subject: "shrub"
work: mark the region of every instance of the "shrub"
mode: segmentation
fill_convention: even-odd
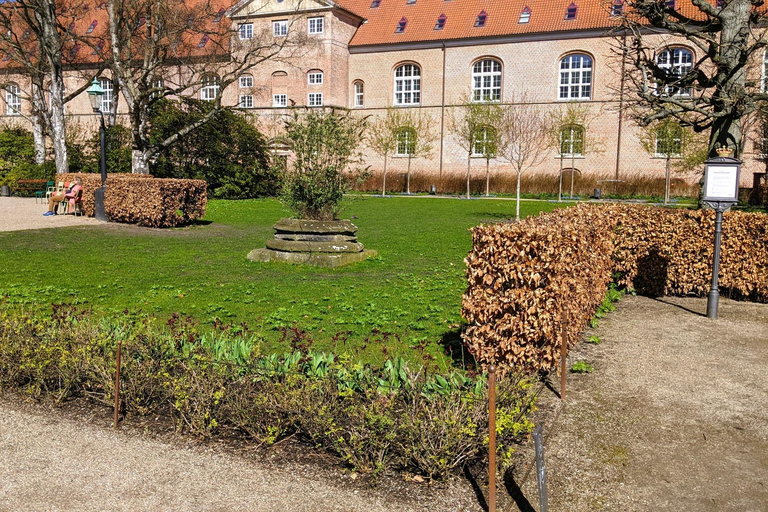
[[[238,199],[277,195],[278,177],[268,164],[266,145],[263,137],[247,114],[226,109],[217,113],[201,128],[180,137],[178,141],[162,152],[156,162],[152,164],[152,174],[164,178],[204,179],[207,183],[211,196],[217,198]],[[165,140],[182,128],[202,118],[211,108],[210,103],[187,99],[183,102],[160,101],[153,110],[151,136],[152,141]]]
[[[113,402],[116,340],[122,340],[122,402],[126,414],[165,415],[170,411],[177,430],[208,438],[235,433],[240,438],[267,445],[291,436],[334,454],[356,471],[376,475],[387,469],[406,468],[432,478],[445,478],[466,464],[476,462],[487,454],[487,384],[484,375],[470,376],[456,371],[443,375],[425,375],[424,370],[411,371],[401,359],[389,360],[381,368],[352,364],[348,357],[309,351],[306,347],[281,354],[261,355],[259,339],[221,333],[199,334],[194,325],[175,316],[164,330],[157,327],[152,317],[124,313],[120,319],[93,319],[89,313],[67,306],[55,306],[53,315],[30,316],[3,303],[0,309],[0,389],[22,389],[35,398],[61,400],[84,396],[102,405]],[[499,381],[497,430],[501,452],[506,455],[533,427],[528,419],[535,397],[530,381],[517,375]]]
[[[355,168],[358,157],[356,150],[361,142],[365,125],[365,119],[358,118],[349,113],[341,114],[334,111],[324,112],[312,109],[301,113],[296,112],[286,126],[287,137],[291,141],[294,154],[291,169],[283,173],[281,199],[298,218],[318,220],[331,220],[336,218],[343,195],[350,187],[350,180],[359,176],[361,172]]]

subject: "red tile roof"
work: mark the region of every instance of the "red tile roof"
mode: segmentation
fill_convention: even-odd
[[[579,30],[607,29],[619,25],[618,19],[611,15],[612,0],[417,0],[409,5],[406,0],[381,0],[379,7],[371,8],[371,0],[336,0],[339,6],[368,20],[360,26],[350,42],[349,47],[360,46],[491,37],[564,32]],[[683,13],[690,14],[698,11],[686,0],[678,0],[679,8]],[[488,13],[485,27],[475,27],[476,20],[481,11]],[[566,19],[566,11],[572,2],[577,6],[576,19]],[[527,6],[532,11],[528,23],[519,23],[521,13]],[[395,33],[399,20],[404,17],[409,21],[403,33]],[[435,30],[437,19],[443,13],[447,18],[443,30]]]

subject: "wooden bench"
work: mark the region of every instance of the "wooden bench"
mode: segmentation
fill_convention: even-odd
[[[30,179],[19,179],[17,182],[17,186],[12,189],[18,191],[30,192],[45,191],[46,185],[48,180]]]

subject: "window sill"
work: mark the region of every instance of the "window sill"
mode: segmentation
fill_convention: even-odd
[[[567,154],[563,155],[557,155],[553,158],[556,160],[581,160],[585,159],[585,155],[574,155]]]

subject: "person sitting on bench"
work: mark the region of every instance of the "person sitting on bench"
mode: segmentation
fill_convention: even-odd
[[[71,183],[69,188],[65,191],[58,192],[51,195],[48,206],[48,211],[42,215],[47,216],[57,215],[58,206],[61,201],[68,200],[74,200],[77,196],[79,191],[82,190],[82,182],[80,177],[76,177],[74,182]]]

